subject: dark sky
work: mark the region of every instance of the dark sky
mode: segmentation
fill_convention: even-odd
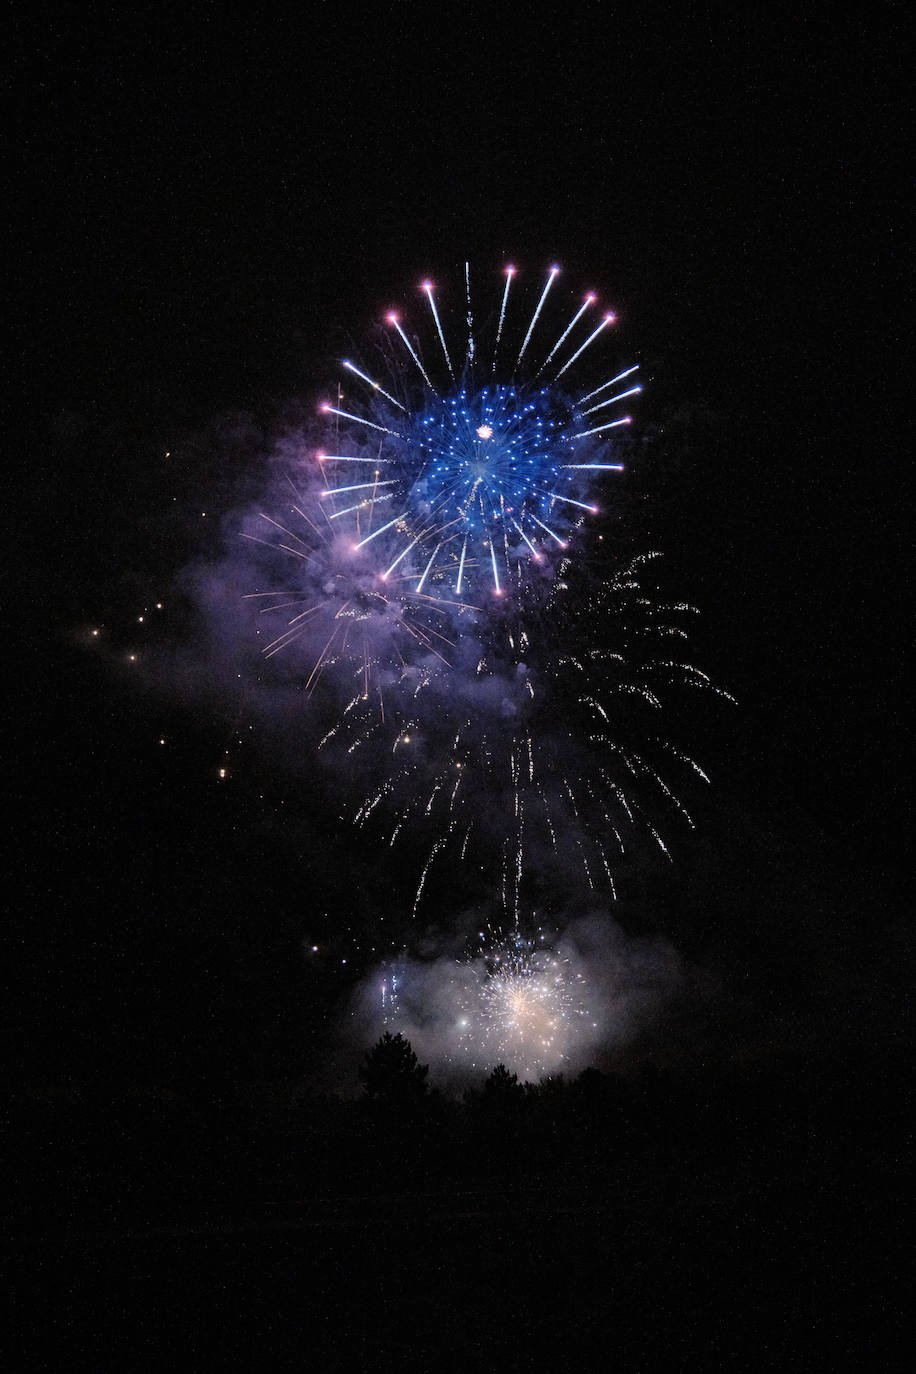
[[[266,423],[290,398],[311,396],[338,331],[360,334],[422,272],[457,275],[461,262],[546,264],[555,257],[605,286],[657,374],[646,414],[663,433],[645,473],[647,544],[659,543],[703,613],[703,660],[742,704],[709,740],[720,800],[693,852],[653,897],[657,926],[724,990],[704,1035],[741,1041],[741,1016],[777,1040],[799,1025],[837,1043],[896,1034],[909,829],[903,707],[905,459],[899,375],[903,335],[895,305],[903,284],[900,9],[891,5],[838,25],[829,14],[752,17],[694,8],[679,21],[588,4],[535,21],[527,10],[312,7],[287,19],[227,19],[220,7],[91,16],[20,9],[14,20],[11,86],[19,171],[10,189],[15,398],[8,465],[14,654],[12,914],[22,1065],[40,1078],[175,1073],[188,1064],[268,1077],[303,1069],[334,980],[301,962],[301,938],[341,927],[320,855],[344,843],[264,758],[252,760],[235,790],[214,785],[214,768],[234,723],[165,701],[86,646],[86,627],[105,622],[110,643],[126,651],[137,611],[169,593],[183,564],[211,546],[191,512],[230,505],[251,475],[215,440],[224,416],[246,414]]]

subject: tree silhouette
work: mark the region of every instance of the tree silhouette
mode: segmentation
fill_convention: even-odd
[[[386,1032],[366,1055],[358,1071],[366,1096],[373,1102],[394,1108],[410,1108],[422,1104],[429,1092],[427,1083],[428,1065],[420,1065],[410,1043],[399,1033],[392,1035]]]
[[[524,1089],[518,1082],[517,1074],[509,1072],[505,1065],[499,1063],[493,1070],[484,1083],[484,1093],[486,1101],[496,1104],[520,1104],[524,1097]]]

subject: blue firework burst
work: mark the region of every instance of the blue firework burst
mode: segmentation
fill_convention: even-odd
[[[599,512],[596,489],[605,475],[623,470],[610,445],[615,433],[631,421],[622,404],[641,391],[637,362],[622,368],[609,364],[599,349],[616,317],[607,311],[593,329],[586,322],[597,297],[589,292],[555,334],[547,334],[545,303],[559,269],[552,268],[532,314],[519,310],[520,347],[515,348],[509,297],[516,269],[509,267],[499,312],[477,332],[468,273],[466,307],[457,354],[450,348],[431,282],[421,286],[430,308],[429,338],[406,326],[397,312],[387,314],[389,333],[377,359],[384,385],[365,362],[342,361],[359,390],[353,402],[339,385],[335,401],[321,404],[332,435],[317,455],[324,479],[327,522],[347,522],[354,553],[370,553],[379,577],[417,596],[496,597],[556,564],[585,516]],[[607,374],[596,386],[572,383],[587,361],[598,361]]]

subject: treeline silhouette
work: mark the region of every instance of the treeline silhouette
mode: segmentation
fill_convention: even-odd
[[[696,1195],[808,1189],[830,1178],[832,1186],[858,1191],[893,1170],[906,1125],[905,1069],[898,1062],[780,1056],[764,1064],[663,1071],[650,1065],[631,1077],[588,1069],[573,1078],[558,1076],[523,1084],[502,1064],[455,1099],[434,1086],[406,1039],[386,1033],[359,1065],[360,1096],[349,1099],[307,1091],[297,1084],[213,1084],[206,1088],[68,1088],[22,1093],[13,1100],[8,1116],[19,1161],[13,1211],[24,1228],[65,1227],[90,1215],[104,1221],[213,1205],[261,1208],[306,1207],[322,1199],[459,1192],[477,1189],[578,1189],[635,1193],[647,1189],[674,1202]]]

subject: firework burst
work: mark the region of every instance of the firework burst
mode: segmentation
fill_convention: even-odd
[[[259,515],[242,534],[259,553],[260,588],[248,600],[277,632],[265,636],[264,658],[281,655],[311,695],[321,686],[334,709],[319,747],[365,781],[353,823],[377,844],[428,837],[412,910],[418,912],[433,865],[462,863],[500,893],[505,913],[517,924],[526,872],[551,866],[615,893],[614,870],[638,829],[670,857],[663,830],[669,819],[693,825],[674,780],[707,776],[689,756],[668,740],[659,722],[673,693],[718,690],[683,655],[688,606],[663,604],[645,584],[650,555],[608,563],[597,579],[584,552],[588,523],[605,502],[607,484],[623,466],[616,441],[630,419],[623,407],[640,389],[637,362],[606,356],[615,314],[596,314],[594,293],[562,303],[553,267],[533,298],[517,301],[516,270],[510,267],[490,315],[479,320],[466,268],[460,334],[441,316],[432,282],[419,289],[426,333],[395,311],[358,363],[346,358],[333,401],[322,402],[323,442],[290,441],[287,510]]]
[[[459,1021],[459,1053],[475,1068],[491,1069],[500,1063],[524,1080],[535,1080],[563,1068],[581,1040],[592,1036],[597,1026],[587,1005],[587,987],[584,975],[572,966],[560,947],[552,948],[545,934],[539,931],[529,939],[517,928],[507,935],[490,929],[478,933],[478,947],[472,951],[461,972],[473,974],[469,983],[463,983]]]

